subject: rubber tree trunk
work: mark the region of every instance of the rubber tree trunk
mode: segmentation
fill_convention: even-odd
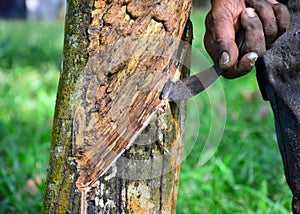
[[[69,0],[66,16],[63,61],[58,90],[54,120],[48,172],[43,205],[43,213],[175,213],[180,169],[181,155],[183,148],[182,140],[184,131],[185,102],[169,103],[160,99],[160,93],[167,79],[178,79],[188,74],[190,50],[186,42],[191,40],[191,25],[188,20],[192,0],[159,0],[155,1],[129,0],[89,1],[83,0],[75,1]]]

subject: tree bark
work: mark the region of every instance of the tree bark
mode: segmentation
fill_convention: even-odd
[[[82,1],[70,1],[66,17],[63,62],[60,78],[55,111],[48,172],[42,213],[175,213],[180,169],[181,155],[183,147],[182,141],[184,130],[185,102],[169,103],[160,99],[160,92],[168,79],[177,79],[188,74],[189,47],[179,39],[187,40],[191,40],[191,24],[187,24],[191,6],[191,0],[170,0],[144,1],[140,0]]]

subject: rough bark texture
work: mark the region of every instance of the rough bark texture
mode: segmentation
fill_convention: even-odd
[[[161,0],[153,1],[131,0],[112,0],[108,1],[69,1],[66,19],[63,63],[60,79],[53,128],[50,158],[43,209],[43,213],[175,213],[182,147],[182,139],[184,128],[184,103],[168,103],[160,100],[159,95],[166,81],[170,78],[179,78],[183,67],[178,61],[182,62],[187,48],[179,42],[184,33],[191,6],[191,0]]]

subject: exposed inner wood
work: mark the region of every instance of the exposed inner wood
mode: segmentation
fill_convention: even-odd
[[[132,137],[158,108],[161,104],[160,95],[162,88],[168,79],[173,77],[178,67],[177,52],[182,34],[189,15],[191,1],[174,0],[170,1],[115,0],[116,1],[95,1],[92,23],[88,30],[90,39],[89,52],[89,59],[84,71],[84,86],[82,94],[82,103],[76,110],[73,122],[73,149],[76,160],[80,165],[80,176],[76,184],[79,190],[84,191],[87,187],[91,187],[97,180],[124,151],[129,145]]]

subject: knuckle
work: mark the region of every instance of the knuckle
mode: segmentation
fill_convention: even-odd
[[[273,7],[273,9],[277,12],[275,13],[282,14],[288,14],[289,13],[288,8],[284,5],[280,3],[276,3],[278,4],[274,4]]]
[[[261,21],[265,30],[265,34],[270,35],[276,35],[277,33],[277,23],[276,19],[271,3],[265,0],[261,0],[263,1],[256,1],[254,7],[255,10],[259,17],[259,18]]]
[[[265,23],[264,27],[266,36],[273,37],[277,35],[277,22],[275,17],[273,17],[268,21],[270,22]]]
[[[275,12],[278,24],[278,27],[284,30],[289,26],[290,20],[290,16],[288,8],[284,5],[279,3],[274,5],[273,6],[274,12]]]
[[[262,25],[260,21],[258,20],[260,19],[254,19],[256,20],[252,20],[252,21],[247,23],[245,27],[245,30],[248,32],[255,30],[262,30]]]

